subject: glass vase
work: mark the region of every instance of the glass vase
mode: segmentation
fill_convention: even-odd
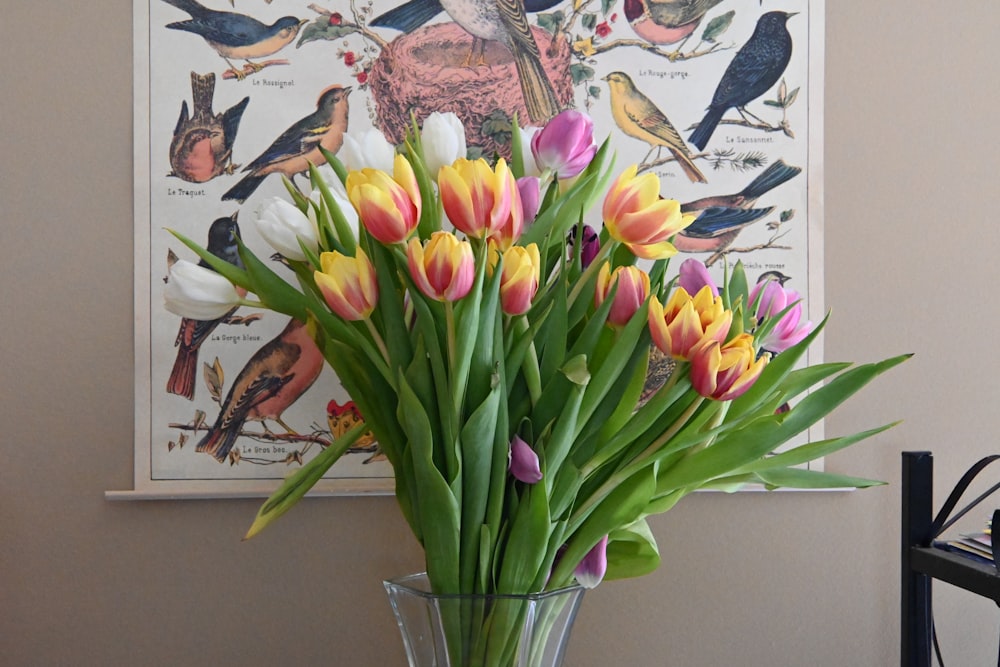
[[[386,589],[401,632],[410,667],[558,667],[562,665],[570,634],[584,591],[579,585],[545,593],[521,595],[444,595],[432,593],[426,574],[416,574],[383,582]]]

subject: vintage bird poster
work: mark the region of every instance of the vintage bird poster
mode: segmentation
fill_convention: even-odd
[[[822,317],[822,203],[823,1],[812,0],[318,0],[135,0],[135,287],[136,423],[134,493],[156,496],[267,495],[286,476],[362,418],[300,323],[269,311],[242,306],[210,321],[185,319],[164,309],[164,292],[172,265],[199,259],[168,231],[177,230],[229,262],[238,264],[237,237],[266,259],[272,252],[257,230],[273,199],[286,198],[289,185],[310,195],[307,167],[325,163],[318,145],[337,155],[348,136],[361,141],[372,129],[399,145],[412,121],[420,124],[433,112],[453,112],[464,123],[469,157],[508,155],[515,116],[522,126],[538,126],[563,109],[576,108],[593,116],[598,142],[611,138],[619,171],[633,164],[660,177],[661,194],[701,216],[675,238],[678,262],[690,256],[703,260],[721,277],[724,265],[742,261],[751,281],[770,275],[802,294],[814,322]],[[392,472],[372,438],[362,438],[315,489],[327,493],[384,493],[392,491]]]

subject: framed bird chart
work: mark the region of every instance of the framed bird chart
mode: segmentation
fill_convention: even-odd
[[[536,127],[565,107],[586,110],[594,120],[598,141],[611,136],[619,170],[633,164],[660,177],[662,195],[701,215],[673,241],[682,254],[704,260],[721,279],[724,264],[742,261],[752,281],[770,277],[801,293],[813,322],[823,317],[822,216],[823,0],[316,0],[134,0],[135,96],[135,289],[136,418],[134,491],[110,492],[124,497],[268,495],[282,479],[362,418],[300,324],[275,313],[240,307],[211,320],[187,320],[163,308],[169,271],[198,258],[166,230],[177,230],[235,264],[237,236],[264,258],[271,253],[256,224],[273,197],[287,198],[286,179],[309,195],[308,164],[324,162],[315,144],[337,153],[344,139],[377,128],[392,144],[401,144],[411,118],[420,123],[432,112],[455,112],[464,124],[469,157],[509,155],[512,118]],[[390,493],[393,487],[391,470],[372,438],[363,438],[316,486],[313,493]]]

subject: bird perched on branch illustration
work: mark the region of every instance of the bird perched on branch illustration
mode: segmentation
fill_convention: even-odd
[[[745,106],[768,91],[779,80],[790,60],[793,47],[792,38],[786,26],[787,20],[796,14],[773,10],[761,16],[751,37],[738,51],[722,76],[705,115],[689,138],[690,142],[701,150],[705,148],[726,111],[735,107],[742,115],[746,113]]]
[[[658,45],[668,45],[678,43],[692,34],[708,11],[719,4],[723,0],[624,0],[624,15],[635,33],[647,42]]]
[[[215,73],[201,75],[191,71],[192,107],[190,113],[186,100],[182,101],[180,116],[173,132],[173,136],[169,149],[169,158],[172,170],[168,175],[178,177],[186,181],[199,183],[207,181],[223,173],[231,174],[236,167],[231,161],[233,145],[242,116],[251,98],[247,97],[221,114],[214,114],[212,109],[215,85]]]
[[[770,214],[774,207],[762,208],[753,208],[758,198],[801,173],[802,168],[791,166],[779,159],[758,175],[742,190],[736,194],[711,196],[681,204],[681,211],[685,213],[700,212],[698,218],[674,237],[673,244],[681,252],[715,252],[727,248],[744,228]]]
[[[292,42],[308,19],[299,19],[293,16],[286,16],[269,25],[247,15],[234,12],[218,11],[207,8],[195,0],[162,0],[168,4],[188,13],[191,19],[167,24],[166,28],[188,32],[201,36],[227,63],[238,80],[245,78],[244,70],[233,65],[231,59],[244,60],[251,71],[259,71],[263,66],[251,61],[276,53]]]
[[[441,5],[452,19],[473,37],[472,47],[467,61],[468,65],[484,64],[485,41],[496,41],[506,47],[513,57],[523,98],[531,120],[542,124],[560,111],[558,100],[541,62],[540,52],[527,19],[523,0],[441,0]]]
[[[675,128],[659,108],[640,91],[636,88],[631,78],[623,72],[617,71],[604,76],[604,80],[608,82],[611,94],[610,101],[613,119],[620,129],[628,135],[646,142],[651,146],[650,152],[661,147],[667,148],[674,157],[686,176],[693,182],[707,183],[707,179],[694,163],[688,148]]]
[[[167,384],[167,392],[185,397],[190,400],[194,398],[198,358],[201,345],[208,339],[210,334],[223,322],[236,322],[246,324],[260,318],[256,315],[234,321],[233,316],[238,308],[234,308],[222,317],[214,320],[195,320],[187,318],[182,319],[175,342],[177,353]],[[207,248],[210,253],[239,268],[244,268],[238,253],[237,239],[241,235],[237,221],[238,211],[229,216],[218,218],[211,224],[208,235]],[[200,260],[198,265],[211,269],[207,262]],[[245,290],[241,290],[241,296],[245,294]]]
[[[440,0],[411,0],[383,13],[370,21],[369,26],[391,28],[406,33],[410,33],[428,22],[444,10]],[[527,13],[535,13],[548,10],[564,1],[562,0],[524,0],[524,8]]]
[[[240,372],[228,393],[214,424],[197,445],[196,451],[210,454],[220,462],[225,461],[247,420],[263,421],[274,420],[290,433],[295,433],[281,419],[282,413],[309,389],[321,373],[325,361],[304,323],[292,318],[281,333],[258,350],[249,360]]]
[[[251,195],[270,173],[279,173],[291,178],[300,173],[307,171],[310,163],[317,165],[324,164],[326,160],[320,151],[320,147],[334,154],[340,149],[348,124],[348,97],[352,88],[333,85],[324,90],[319,97],[315,112],[299,120],[287,129],[260,155],[241,170],[249,173],[222,196],[222,200],[235,200],[242,203]]]

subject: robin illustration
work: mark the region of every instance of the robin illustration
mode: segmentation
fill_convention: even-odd
[[[232,317],[237,309],[233,308],[224,317],[214,320],[195,320],[187,318],[182,319],[175,342],[178,352],[167,385],[167,392],[193,400],[195,388],[197,365],[200,346],[221,323],[234,321]],[[240,268],[244,268],[237,251],[237,239],[240,234],[236,212],[231,216],[216,219],[210,227],[208,236],[207,249],[214,255]],[[253,316],[238,321],[246,324],[260,317]],[[198,265],[211,269],[211,267],[202,259]]]
[[[237,79],[246,78],[243,69],[234,66],[231,59],[243,59],[252,71],[260,71],[262,66],[251,61],[276,53],[294,40],[301,28],[308,20],[285,15],[270,26],[243,14],[208,9],[195,0],[163,0],[168,4],[188,13],[192,19],[166,24],[166,28],[190,32],[200,36],[227,62]]]
[[[683,252],[714,252],[727,248],[744,228],[770,214],[774,208],[752,208],[758,198],[799,174],[802,170],[798,167],[791,166],[779,159],[762,172],[737,194],[711,196],[681,204],[681,212],[700,212],[699,217],[690,225],[675,236],[673,240],[674,247]]]
[[[610,101],[613,118],[620,129],[626,134],[650,144],[651,148],[650,152],[643,161],[655,150],[665,146],[670,152],[689,179],[693,182],[707,183],[707,179],[693,162],[688,148],[680,135],[660,109],[640,91],[635,86],[630,77],[623,72],[617,71],[604,76],[604,80],[608,82],[611,94]]]
[[[222,463],[227,457],[247,420],[261,421],[266,431],[266,420],[274,420],[290,433],[295,432],[281,420],[282,413],[302,395],[315,381],[322,371],[324,359],[303,322],[292,318],[281,333],[258,350],[244,366],[230,389],[214,424],[197,445],[196,451],[210,454]]]
[[[703,151],[726,111],[734,107],[744,116],[747,104],[765,93],[779,80],[790,60],[793,46],[792,39],[786,25],[787,20],[796,14],[773,10],[761,16],[751,37],[736,54],[725,71],[716,89],[706,114],[689,138],[690,142]]]
[[[241,119],[250,98],[246,97],[241,101],[221,114],[214,114],[212,107],[215,84],[215,73],[201,75],[191,71],[192,109],[189,113],[186,99],[182,103],[180,115],[174,130],[169,150],[169,156],[172,170],[167,176],[176,176],[186,181],[198,183],[205,182],[223,173],[231,174],[238,166],[231,163],[232,148]]]
[[[373,19],[369,25],[394,29],[406,33],[410,33],[428,22],[444,10],[440,0],[411,0],[390,10]],[[564,1],[562,0],[524,0],[524,8],[527,13],[535,13],[548,10]]]
[[[539,49],[532,33],[527,19],[523,0],[441,0],[442,7],[454,21],[473,36],[473,45],[466,63],[471,64],[478,48],[478,64],[484,64],[485,41],[497,41],[504,45],[513,56],[525,105],[533,122],[543,123],[558,113],[560,109],[551,84],[541,64]]]
[[[319,149],[320,146],[334,154],[340,149],[348,124],[348,97],[352,88],[333,85],[323,91],[318,99],[316,111],[298,121],[282,133],[265,151],[242,170],[249,173],[240,181],[222,196],[222,200],[235,200],[242,203],[251,195],[269,174],[278,172],[290,178],[307,170],[310,163],[320,165],[325,163],[325,159]]]
[[[668,45],[677,43],[691,35],[698,26],[706,13],[723,0],[624,0],[624,15],[635,33],[644,40],[655,45]]]

